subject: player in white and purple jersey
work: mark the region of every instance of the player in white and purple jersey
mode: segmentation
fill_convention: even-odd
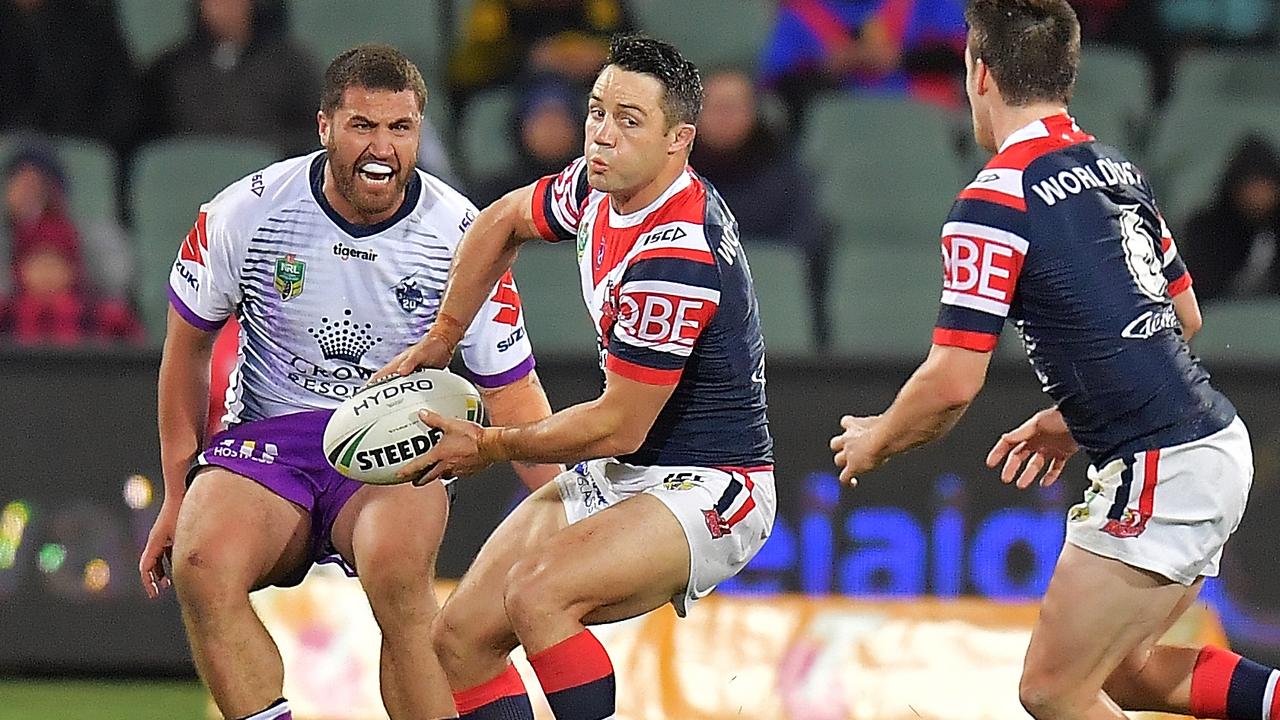
[[[336,561],[359,576],[383,633],[382,696],[391,718],[444,717],[454,712],[448,686],[430,645],[430,625],[437,609],[433,584],[435,559],[448,511],[445,489],[367,486],[339,475],[325,460],[321,437],[331,410],[362,387],[379,367],[421,337],[436,316],[449,267],[462,235],[477,213],[460,193],[415,168],[425,89],[419,70],[393,47],[365,46],[341,54],[328,68],[318,124],[324,150],[278,163],[233,184],[203,206],[172,267],[169,291],[171,307],[159,386],[161,444],[166,491],[164,502],[140,561],[143,586],[153,598],[169,580],[161,560],[172,545],[173,577],[197,668],[225,717],[265,720],[288,717],[279,653],[249,604],[249,592],[265,585],[296,585],[315,562]],[[537,420],[550,411],[536,378],[514,283],[504,275],[461,342],[463,359],[494,417],[506,422]],[[234,314],[240,322],[239,357],[229,383],[223,431],[203,439],[210,351],[217,330]],[[516,468],[532,488],[549,481],[557,466]]]
[[[1021,703],[1037,719],[1125,718],[1122,708],[1241,720],[1280,719],[1279,672],[1215,647],[1173,647],[1158,642],[1195,599],[1205,577],[1216,576],[1223,546],[1243,516],[1254,470],[1246,426],[1190,351],[1186,341],[1202,322],[1189,275],[1158,212],[1148,180],[1127,158],[1079,129],[1066,113],[1079,59],[1079,25],[1067,0],[970,0],[968,8],[967,86],[977,141],[996,155],[960,194],[942,230],[943,301],[929,356],[881,417],[841,419],[846,432],[831,441],[843,481],[874,469],[892,456],[941,436],[954,424],[983,385],[989,360],[1006,318],[1016,326],[1043,389],[1056,404],[1000,438],[986,460],[992,468],[1003,462],[1002,479],[1023,487],[1054,482],[1078,447],[1088,454],[1090,489],[1068,515],[1066,539],[1028,649],[1020,686]]]
[[[519,245],[530,239],[576,243],[583,295],[598,333],[606,388],[598,399],[568,408],[534,424],[485,428],[424,413],[423,420],[445,430],[444,439],[407,474],[428,471],[426,481],[451,473],[466,475],[500,459],[578,464],[530,497],[496,530],[444,608],[434,638],[462,717],[471,720],[529,720],[533,717],[523,685],[506,656],[522,644],[559,720],[595,720],[614,716],[614,677],[608,654],[586,626],[640,615],[670,602],[679,614],[743,567],[768,539],[775,513],[772,444],[765,413],[764,346],[749,266],[737,235],[736,222],[716,191],[686,165],[702,98],[698,70],[667,43],[630,35],[616,39],[589,98],[584,156],[560,173],[511,193],[481,213],[461,245],[439,318],[424,340],[386,369],[404,373],[419,365],[443,365],[492,284],[510,266]]]

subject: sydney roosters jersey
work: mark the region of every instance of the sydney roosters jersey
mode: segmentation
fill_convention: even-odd
[[[322,191],[325,157],[323,151],[274,164],[233,184],[203,206],[170,271],[169,296],[173,307],[190,325],[214,332],[233,314],[240,320],[239,357],[228,386],[225,423],[249,421],[300,411],[333,408],[363,386],[372,373],[420,338],[434,321],[454,252],[477,210],[465,197],[434,177],[417,170],[408,183],[405,202],[392,217],[374,226],[350,224],[329,205]],[[534,364],[514,283],[506,276],[476,318],[461,343],[461,355],[476,384],[486,388],[505,385],[528,374]]]
[[[1045,392],[1054,399],[1078,443],[1098,463],[1123,455],[1193,441],[1224,428],[1236,415],[1230,401],[1210,385],[1209,376],[1185,343],[1170,299],[1189,288],[1192,280],[1158,211],[1145,176],[1119,152],[1080,130],[1069,116],[1059,115],[1036,121],[1014,133],[973,182],[961,191],[942,231],[944,285],[934,343],[990,352],[1007,317],[1014,323]]]
[[[772,440],[767,425],[764,379],[764,345],[752,279],[735,220],[716,190],[688,168],[650,206],[626,215],[612,209],[608,194],[589,188],[584,161],[580,158],[559,174],[537,182],[532,215],[543,238],[551,242],[576,240],[583,294],[599,338],[602,368],[639,382],[677,386],[637,453],[618,459],[638,465],[755,466],[772,463]]]

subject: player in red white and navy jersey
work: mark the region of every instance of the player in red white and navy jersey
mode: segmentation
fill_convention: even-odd
[[[461,244],[437,320],[423,341],[385,369],[406,372],[420,365],[443,365],[495,280],[509,267],[520,244],[529,239],[576,243],[583,295],[598,333],[606,388],[598,399],[557,412],[546,420],[521,426],[484,428],[423,413],[423,420],[444,430],[443,440],[406,474],[465,475],[500,459],[576,463],[575,467],[532,495],[496,530],[442,612],[435,645],[449,676],[461,717],[473,720],[532,718],[528,697],[507,655],[522,644],[559,720],[591,720],[614,716],[614,679],[608,654],[586,626],[636,616],[671,602],[679,614],[743,567],[767,541],[775,514],[772,444],[765,413],[764,346],[751,277],[733,217],[716,191],[686,165],[702,94],[697,69],[667,44],[635,35],[614,39],[610,60],[595,82],[587,109],[585,155],[560,173],[513,192],[480,213]]]
[[[1215,388],[1186,343],[1201,323],[1190,276],[1158,211],[1148,180],[1124,155],[1081,130],[1066,112],[1079,57],[1079,25],[1067,0],[970,0],[968,11],[967,85],[977,141],[996,155],[959,196],[942,230],[943,291],[930,354],[883,416],[845,419],[831,446],[844,481],[877,467],[893,455],[941,436],[955,423],[983,385],[991,354],[1006,319],[1017,328],[1038,379],[1055,404],[1000,438],[986,458],[992,468],[1003,462],[1002,479],[1022,487],[1054,482],[1078,447],[1088,455],[1090,488],[1068,515],[1066,540],[1027,653],[1020,689],[1022,703],[1035,718],[1125,718],[1122,708],[1241,720],[1280,719],[1279,673],[1217,647],[1183,648],[1157,644],[1167,629],[1194,601],[1205,577],[1216,576],[1223,547],[1243,515],[1254,469],[1249,435],[1231,402]]]

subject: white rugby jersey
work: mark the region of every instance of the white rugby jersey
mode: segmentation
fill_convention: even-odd
[[[421,170],[409,181],[403,206],[388,220],[372,226],[351,225],[332,208],[322,193],[326,154],[322,151],[280,162],[236,182],[200,208],[197,221],[180,248],[169,278],[169,300],[179,314],[197,328],[213,332],[233,314],[240,320],[239,356],[227,390],[225,424],[255,420],[300,411],[332,408],[358,390],[376,370],[423,336],[436,316],[454,252],[477,210],[463,195]],[[523,377],[535,366],[515,285],[509,274],[501,280],[460,343],[463,360],[476,385],[498,387]]]

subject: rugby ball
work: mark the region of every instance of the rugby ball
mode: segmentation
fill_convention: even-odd
[[[323,449],[328,462],[342,475],[361,482],[384,485],[404,482],[395,476],[401,468],[430,449],[439,438],[440,432],[423,424],[416,415],[420,409],[429,409],[445,417],[480,422],[483,414],[480,394],[469,381],[446,370],[423,369],[404,376],[396,376],[364,388],[341,403],[327,422],[323,438]]]

